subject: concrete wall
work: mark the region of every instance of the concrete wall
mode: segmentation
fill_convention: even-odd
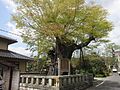
[[[11,90],[18,90],[19,86],[19,71],[17,70],[13,70],[12,83]]]
[[[19,86],[19,71],[17,70],[13,70],[12,75],[12,79],[11,83],[12,81],[11,86],[11,90],[18,90]],[[11,72],[10,68],[8,69],[4,69],[3,75],[3,79],[5,82],[3,86],[3,90],[9,90],[10,78],[10,70]]]
[[[61,60],[61,73],[65,72],[69,72],[69,60]]]
[[[20,62],[19,64],[19,68],[13,67],[12,70],[12,74],[11,78],[12,76],[11,85],[11,90],[18,90],[19,86],[19,78],[20,72],[25,72],[26,64],[26,62]],[[5,67],[4,65],[3,72],[3,79],[5,82],[3,86],[3,90],[9,90],[10,80],[10,74],[11,70],[10,69],[12,68],[8,67]],[[10,62],[13,63],[15,62]]]
[[[0,49],[2,49],[7,50],[8,48],[8,44],[6,42],[2,41],[0,41]]]
[[[26,62],[19,62],[19,71],[22,72],[26,72]]]
[[[9,86],[10,74],[10,69],[2,69],[4,70],[3,75],[3,79],[5,82],[3,86],[3,90],[9,90]]]

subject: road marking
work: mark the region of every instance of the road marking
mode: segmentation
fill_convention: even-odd
[[[105,81],[104,81],[99,84],[95,86],[97,87],[103,84]]]

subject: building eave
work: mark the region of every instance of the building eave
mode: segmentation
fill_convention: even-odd
[[[12,44],[17,42],[17,40],[13,39],[12,38],[1,35],[0,34],[0,39],[1,39],[7,42],[9,46],[9,44]]]

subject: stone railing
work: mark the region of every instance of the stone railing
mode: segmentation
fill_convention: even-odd
[[[92,85],[93,79],[92,75],[72,75],[56,76],[46,76],[30,75],[20,75],[20,90],[81,90],[86,88]]]

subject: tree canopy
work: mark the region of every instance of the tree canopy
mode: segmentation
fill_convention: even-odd
[[[13,0],[16,2],[17,6],[17,14],[16,12],[13,16],[13,20],[17,23],[16,26],[18,28],[23,30],[22,34],[23,40],[23,41],[29,45],[29,49],[33,51],[38,51],[38,53],[48,52],[47,51],[52,48],[50,47],[55,47],[56,45],[57,39],[60,44],[58,45],[61,45],[65,47],[70,47],[71,49],[73,45],[74,49],[70,52],[72,52],[77,49],[79,49],[84,46],[87,46],[91,41],[96,39],[99,41],[103,38],[105,38],[112,29],[112,24],[107,19],[107,11],[100,6],[95,4],[88,4],[83,0]],[[65,49],[63,51],[66,52]],[[67,51],[68,49],[68,48],[66,49]]]

